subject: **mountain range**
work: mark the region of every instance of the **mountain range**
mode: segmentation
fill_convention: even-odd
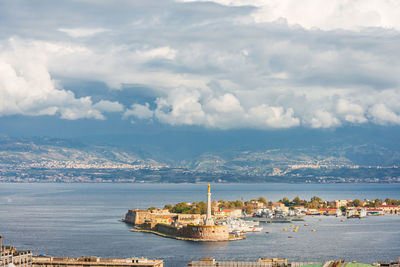
[[[115,168],[124,169],[133,167],[137,169],[150,168],[176,168],[196,173],[207,173],[217,175],[225,174],[240,176],[240,180],[246,181],[246,177],[280,177],[283,182],[287,176],[337,177],[341,178],[358,177],[362,171],[364,178],[400,177],[397,167],[400,163],[400,150],[397,136],[398,130],[381,132],[379,128],[356,128],[331,131],[291,130],[287,131],[238,131],[234,132],[212,131],[203,132],[173,131],[124,135],[87,136],[72,138],[0,136],[0,165],[5,176],[8,172],[4,169],[82,169]]]

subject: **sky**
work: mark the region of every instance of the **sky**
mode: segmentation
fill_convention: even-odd
[[[204,130],[239,130],[332,129],[370,125],[377,127],[396,127],[400,125],[400,2],[396,0],[214,0],[114,0],[67,0],[63,1],[43,0],[2,0],[0,4],[0,133],[44,135],[51,132],[78,134],[102,132],[113,133],[128,132],[132,129],[181,129],[186,127]]]

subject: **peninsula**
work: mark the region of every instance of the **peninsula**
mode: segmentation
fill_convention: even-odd
[[[160,209],[155,212],[152,210],[129,210],[125,217],[124,222],[135,225],[135,228],[131,231],[137,231],[153,233],[165,237],[174,238],[182,240],[193,241],[227,241],[240,240],[245,238],[244,234],[231,232],[227,225],[219,225],[215,224],[212,214],[211,199],[211,191],[210,184],[208,184],[207,199],[206,214],[184,214],[172,213],[167,209]]]

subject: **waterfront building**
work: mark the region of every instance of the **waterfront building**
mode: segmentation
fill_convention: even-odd
[[[348,203],[348,202],[352,202],[348,200],[335,200],[334,203],[336,207],[337,208],[344,207],[342,206],[346,207]]]
[[[212,267],[216,266],[227,267],[240,267],[238,266],[245,267],[286,267],[287,265],[287,261],[286,259],[278,258],[259,258],[258,261],[253,262],[235,261],[216,261],[215,259],[211,258],[205,258],[200,261],[193,261],[188,263],[188,267]]]
[[[202,224],[206,217],[204,216],[206,215],[196,214],[177,214],[174,218],[176,225],[184,225],[192,224],[197,225]]]
[[[238,218],[243,216],[242,211],[242,209],[233,209],[221,208],[216,211],[214,211],[214,217],[222,219],[231,218]],[[258,210],[257,211],[258,213]]]
[[[252,200],[252,201],[246,203],[246,206],[251,208],[254,209],[261,209],[266,207],[265,204],[256,200]]]
[[[380,205],[376,208],[383,210],[385,214],[400,214],[400,206],[396,205]]]
[[[346,262],[343,260],[339,260],[323,262],[292,262],[288,263],[286,259],[278,258],[261,258],[256,261],[217,261],[212,258],[206,258],[199,261],[193,261],[188,263],[188,267],[252,267],[314,267],[333,267],[331,266],[340,267],[396,267],[400,267],[399,261],[395,261],[390,263],[379,262],[372,265],[363,263],[353,262]]]
[[[24,251],[18,251],[12,246],[3,246],[2,243],[2,237],[0,234],[0,267],[32,267],[32,253],[30,250]]]
[[[285,204],[278,202],[276,203],[272,203],[271,206],[271,210],[273,211],[277,210],[284,211],[286,214],[289,210],[289,207],[286,207]]]
[[[163,267],[163,260],[154,260],[140,257],[136,257],[124,259],[108,259],[96,257],[91,256],[91,257],[72,258],[58,257],[41,256],[33,257],[33,262],[32,267]]]
[[[329,215],[334,216],[338,214],[338,209],[325,208],[321,208],[320,210],[319,208],[319,212],[324,215]]]

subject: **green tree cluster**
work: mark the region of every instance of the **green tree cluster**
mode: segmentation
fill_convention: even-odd
[[[358,199],[354,199],[353,202],[353,206],[355,207],[359,207],[363,206],[363,202],[362,201]]]
[[[400,200],[393,199],[387,198],[385,200],[386,205],[400,205]]]
[[[243,208],[244,204],[243,202],[239,200],[233,201],[227,201],[219,200],[218,203],[219,203],[218,206],[220,208],[234,208],[239,209]]]
[[[265,204],[267,204],[267,202],[265,198],[264,197],[260,197],[256,200],[259,202]]]
[[[292,207],[297,206],[304,205],[308,202],[305,200],[301,200],[299,196],[297,196],[291,201],[290,202],[289,198],[285,197],[277,202],[283,203],[283,204],[288,207]]]
[[[326,208],[327,206],[326,202],[324,202],[321,198],[317,196],[313,196],[310,200],[310,201],[305,204],[305,207],[310,208],[318,209],[319,208]]]
[[[290,200],[286,197],[282,198],[284,199],[279,200],[279,202],[284,204],[286,206],[290,206]]]
[[[207,205],[205,202],[201,201],[197,203],[196,202],[189,204],[185,202],[181,202],[176,204],[173,206],[169,204],[165,205],[164,208],[169,210],[169,211],[174,213],[193,214],[205,214],[207,210]]]

